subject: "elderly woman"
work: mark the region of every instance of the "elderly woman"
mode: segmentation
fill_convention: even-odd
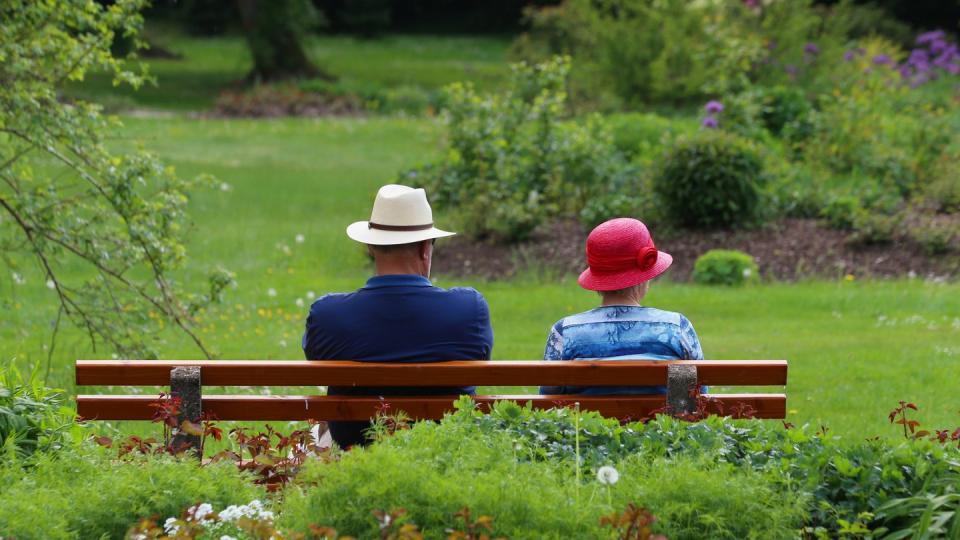
[[[554,325],[548,338],[544,355],[545,360],[602,359],[614,360],[635,359],[671,360],[680,359],[701,360],[703,356],[698,338],[690,322],[683,314],[640,305],[649,289],[649,281],[667,270],[672,263],[672,257],[656,248],[647,227],[639,219],[617,218],[597,226],[589,235],[586,244],[586,255],[589,268],[581,274],[578,281],[581,287],[598,292],[602,298],[601,307],[563,318]],[[666,386],[627,386],[623,387],[540,387],[541,394],[580,393],[590,395],[615,394],[649,394],[666,393]]]

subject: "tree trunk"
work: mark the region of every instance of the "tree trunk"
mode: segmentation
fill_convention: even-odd
[[[301,41],[305,29],[313,15],[312,6],[302,0],[237,0],[243,29],[253,58],[253,67],[246,80],[253,82],[270,81],[302,77],[315,77],[334,78],[313,64],[307,56]]]

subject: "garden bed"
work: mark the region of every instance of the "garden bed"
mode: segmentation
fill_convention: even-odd
[[[736,231],[654,231],[657,245],[674,256],[674,264],[668,275],[675,281],[689,281],[696,258],[712,248],[741,250],[754,256],[764,279],[791,281],[804,278],[873,277],[916,277],[928,279],[954,279],[960,270],[960,258],[955,254],[931,255],[919,244],[906,238],[899,238],[888,244],[860,246],[848,242],[849,233],[829,228],[814,219],[783,219],[759,229]],[[555,222],[536,231],[528,241],[513,245],[500,245],[459,236],[440,244],[434,262],[434,271],[439,274],[497,279],[506,279],[528,270],[578,274],[584,267],[584,245],[587,233],[576,220]]]

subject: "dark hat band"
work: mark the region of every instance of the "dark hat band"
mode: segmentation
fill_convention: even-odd
[[[433,223],[422,225],[388,225],[375,223],[371,221],[372,222],[368,222],[368,229],[375,229],[389,231],[415,231],[428,230],[433,228]]]

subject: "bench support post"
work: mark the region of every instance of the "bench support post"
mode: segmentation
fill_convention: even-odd
[[[185,420],[195,424],[199,424],[202,411],[201,380],[201,368],[194,366],[189,367],[178,367],[171,369],[170,379],[171,395],[181,398],[180,413],[177,419],[178,425],[171,443],[174,449],[186,448],[194,451],[200,459],[201,441],[201,436],[187,433],[180,428]]]
[[[672,415],[681,415],[695,413],[697,406],[696,401],[691,395],[697,384],[697,367],[690,365],[671,364],[667,366],[668,370],[667,384],[668,388],[667,397],[667,404],[668,412]]]

